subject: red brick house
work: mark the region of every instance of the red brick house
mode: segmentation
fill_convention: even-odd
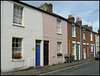
[[[75,21],[74,23],[75,19],[73,15],[69,15],[68,20],[69,20],[68,25],[68,54],[71,54],[75,56],[75,60],[79,60],[88,58],[89,57],[93,57],[94,56],[95,46],[95,38],[94,34],[96,34],[92,31],[92,27],[87,25],[83,26],[82,27],[82,22],[80,18],[77,18],[76,20],[76,24]]]

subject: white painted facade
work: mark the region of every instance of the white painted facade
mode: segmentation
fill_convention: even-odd
[[[97,34],[95,34],[95,51],[97,52],[95,52],[96,54],[99,50],[100,52],[99,47],[99,35]]]
[[[36,58],[35,60],[35,49],[33,52],[32,48],[35,48],[36,43],[35,42],[36,38],[37,40],[41,40],[41,44],[40,57],[41,58],[40,61],[40,66],[43,66],[43,33],[42,12],[39,12],[39,11],[27,6],[20,4],[16,3],[24,7],[23,10],[23,27],[15,26],[13,24],[13,6],[15,2],[11,1],[1,1],[1,71],[4,72],[10,71],[20,67],[26,68],[31,66],[35,66],[36,63],[35,62]],[[23,45],[22,50],[22,57],[24,58],[20,59],[16,59],[12,60],[12,37],[16,37],[23,38],[22,45]]]

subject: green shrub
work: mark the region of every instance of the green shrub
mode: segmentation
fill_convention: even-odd
[[[62,56],[62,53],[58,53],[57,56]]]

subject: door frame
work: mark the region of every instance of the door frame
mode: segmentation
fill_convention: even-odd
[[[83,51],[84,59],[86,59],[86,45],[83,45]]]
[[[88,54],[89,50],[89,45],[87,45],[87,58],[90,56],[88,55],[89,53]]]
[[[36,47],[36,45],[39,44],[40,46],[40,67],[41,65],[41,40],[36,39],[35,42],[35,49]],[[36,60],[37,62],[36,58],[37,60],[36,56],[36,48],[35,50],[35,66],[38,67],[37,64],[37,63]],[[37,43],[38,40],[40,43]]]
[[[50,41],[49,40],[44,40],[43,42],[45,43],[45,42],[48,42],[48,65],[49,65],[49,47],[50,47],[50,44],[49,45]],[[44,65],[45,64],[45,61],[44,61],[44,64],[43,64],[45,67],[46,65]],[[44,49],[43,50],[44,52],[43,54],[45,53]],[[45,56],[43,57],[43,60]],[[43,46],[45,45],[43,44]],[[43,47],[43,48],[45,48]]]
[[[78,43],[77,46],[78,47],[79,45],[79,51],[78,49],[77,47],[78,57],[78,60],[81,60],[80,53],[80,43]]]
[[[72,41],[72,55],[74,55],[74,59],[77,60],[76,49],[76,41]],[[73,50],[73,43],[75,45],[74,48],[74,53]]]

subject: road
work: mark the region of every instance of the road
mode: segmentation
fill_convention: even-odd
[[[87,62],[83,64],[75,66],[73,66],[69,68],[62,69],[58,71],[55,71],[42,74],[40,75],[100,75],[99,72],[99,60],[96,61],[96,60],[92,62]]]

